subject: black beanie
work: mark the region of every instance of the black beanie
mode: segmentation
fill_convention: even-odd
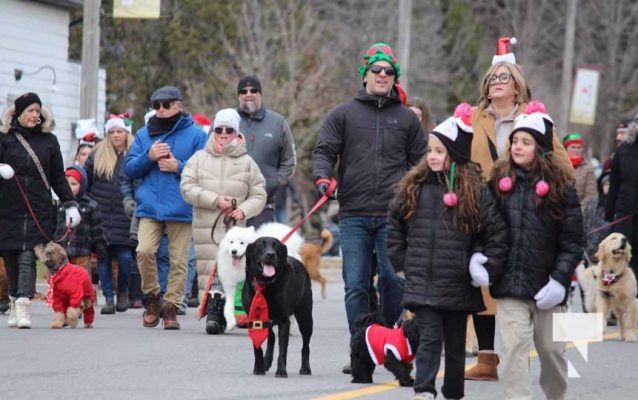
[[[38,95],[32,92],[28,92],[15,99],[15,118],[19,117],[24,111],[28,107],[33,104],[36,103],[42,106],[42,103]]]
[[[261,91],[261,84],[259,79],[257,76],[251,75],[253,76],[245,76],[239,80],[239,82],[237,88],[237,92],[238,92],[248,86],[250,86],[254,88],[259,90],[260,93]]]

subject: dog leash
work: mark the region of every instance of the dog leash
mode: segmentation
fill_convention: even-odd
[[[607,229],[612,226],[630,218],[634,217],[634,215],[638,213],[638,210],[632,214],[629,214],[622,217],[620,217],[608,223],[606,223],[585,233],[585,236],[595,233],[602,230]]]
[[[231,201],[231,207],[224,210],[219,213],[214,222],[211,228],[211,239],[214,244],[218,245],[219,243],[216,241],[214,233],[217,226],[222,216],[224,217],[223,221],[226,231],[230,230],[230,228],[236,224],[236,220],[230,217],[230,214],[237,209],[237,201],[234,197]]]
[[[328,188],[319,200],[315,204],[305,216],[293,226],[291,230],[282,238],[281,242],[284,243],[296,232],[311,215],[327,201],[337,187],[337,182],[334,178],[330,179]]]

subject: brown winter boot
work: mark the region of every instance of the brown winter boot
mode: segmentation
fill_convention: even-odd
[[[159,322],[160,304],[160,297],[159,293],[157,294],[152,294],[148,295],[146,303],[145,310],[143,316],[143,327],[153,327],[157,326]]]
[[[180,325],[177,319],[177,307],[171,303],[166,302],[163,309],[163,322],[165,330],[180,330]]]
[[[479,351],[477,364],[472,368],[465,372],[465,379],[471,380],[488,381],[498,381],[497,365],[499,364],[499,357],[494,351]]]

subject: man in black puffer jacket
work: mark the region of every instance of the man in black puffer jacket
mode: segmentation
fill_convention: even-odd
[[[328,114],[321,128],[319,139],[314,147],[312,168],[318,195],[322,196],[326,192],[334,167],[338,162],[339,202],[339,220],[345,290],[346,312],[351,335],[358,317],[369,312],[369,292],[371,268],[371,259],[375,249],[378,267],[380,300],[384,318],[390,323],[397,320],[401,312],[402,291],[401,284],[388,258],[387,245],[388,224],[387,219],[388,205],[394,194],[394,184],[398,182],[412,165],[416,164],[425,152],[425,134],[415,114],[401,102],[397,85],[401,70],[390,48],[386,43],[375,43],[364,56],[363,64],[359,70],[364,86],[353,100],[340,104]]]

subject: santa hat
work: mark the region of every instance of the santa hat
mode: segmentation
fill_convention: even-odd
[[[379,42],[372,45],[363,56],[363,64],[359,67],[358,71],[362,79],[371,65],[378,61],[386,61],[391,64],[396,72],[395,77],[395,81],[399,79],[400,75],[400,65],[399,65],[391,47],[387,43]]]
[[[124,119],[119,116],[116,116],[112,115],[112,117],[106,122],[105,127],[105,132],[107,135],[109,131],[113,129],[118,128],[124,130],[129,133],[131,133],[131,126],[127,125]]]
[[[501,62],[505,62],[509,64],[516,65],[516,61],[514,53],[508,51],[508,44],[515,45],[517,42],[516,38],[512,37],[503,37],[498,39],[497,46],[496,55],[494,55],[492,61],[492,65],[494,65]]]
[[[510,145],[515,132],[522,131],[529,133],[536,141],[544,152],[553,152],[553,121],[546,113],[545,107],[543,103],[537,100],[533,100],[528,103],[525,113],[518,116],[515,121],[513,130],[509,137]]]
[[[79,140],[78,144],[78,148],[85,146],[94,147],[97,141],[97,134],[94,132],[90,132],[86,134]]]
[[[584,146],[585,143],[584,140],[580,134],[576,132],[574,132],[567,135],[563,138],[562,143],[565,148],[569,147],[571,145],[577,145]]]
[[[217,112],[214,122],[214,128],[222,126],[226,126],[234,128],[235,131],[239,132],[240,117],[236,110],[231,108],[226,108],[228,109],[223,109]]]
[[[471,106],[467,103],[461,103],[455,109],[454,115],[435,127],[432,134],[441,140],[445,146],[450,156],[451,160],[459,164],[467,163],[470,159],[471,153],[471,144],[473,136],[473,130],[471,124]]]

